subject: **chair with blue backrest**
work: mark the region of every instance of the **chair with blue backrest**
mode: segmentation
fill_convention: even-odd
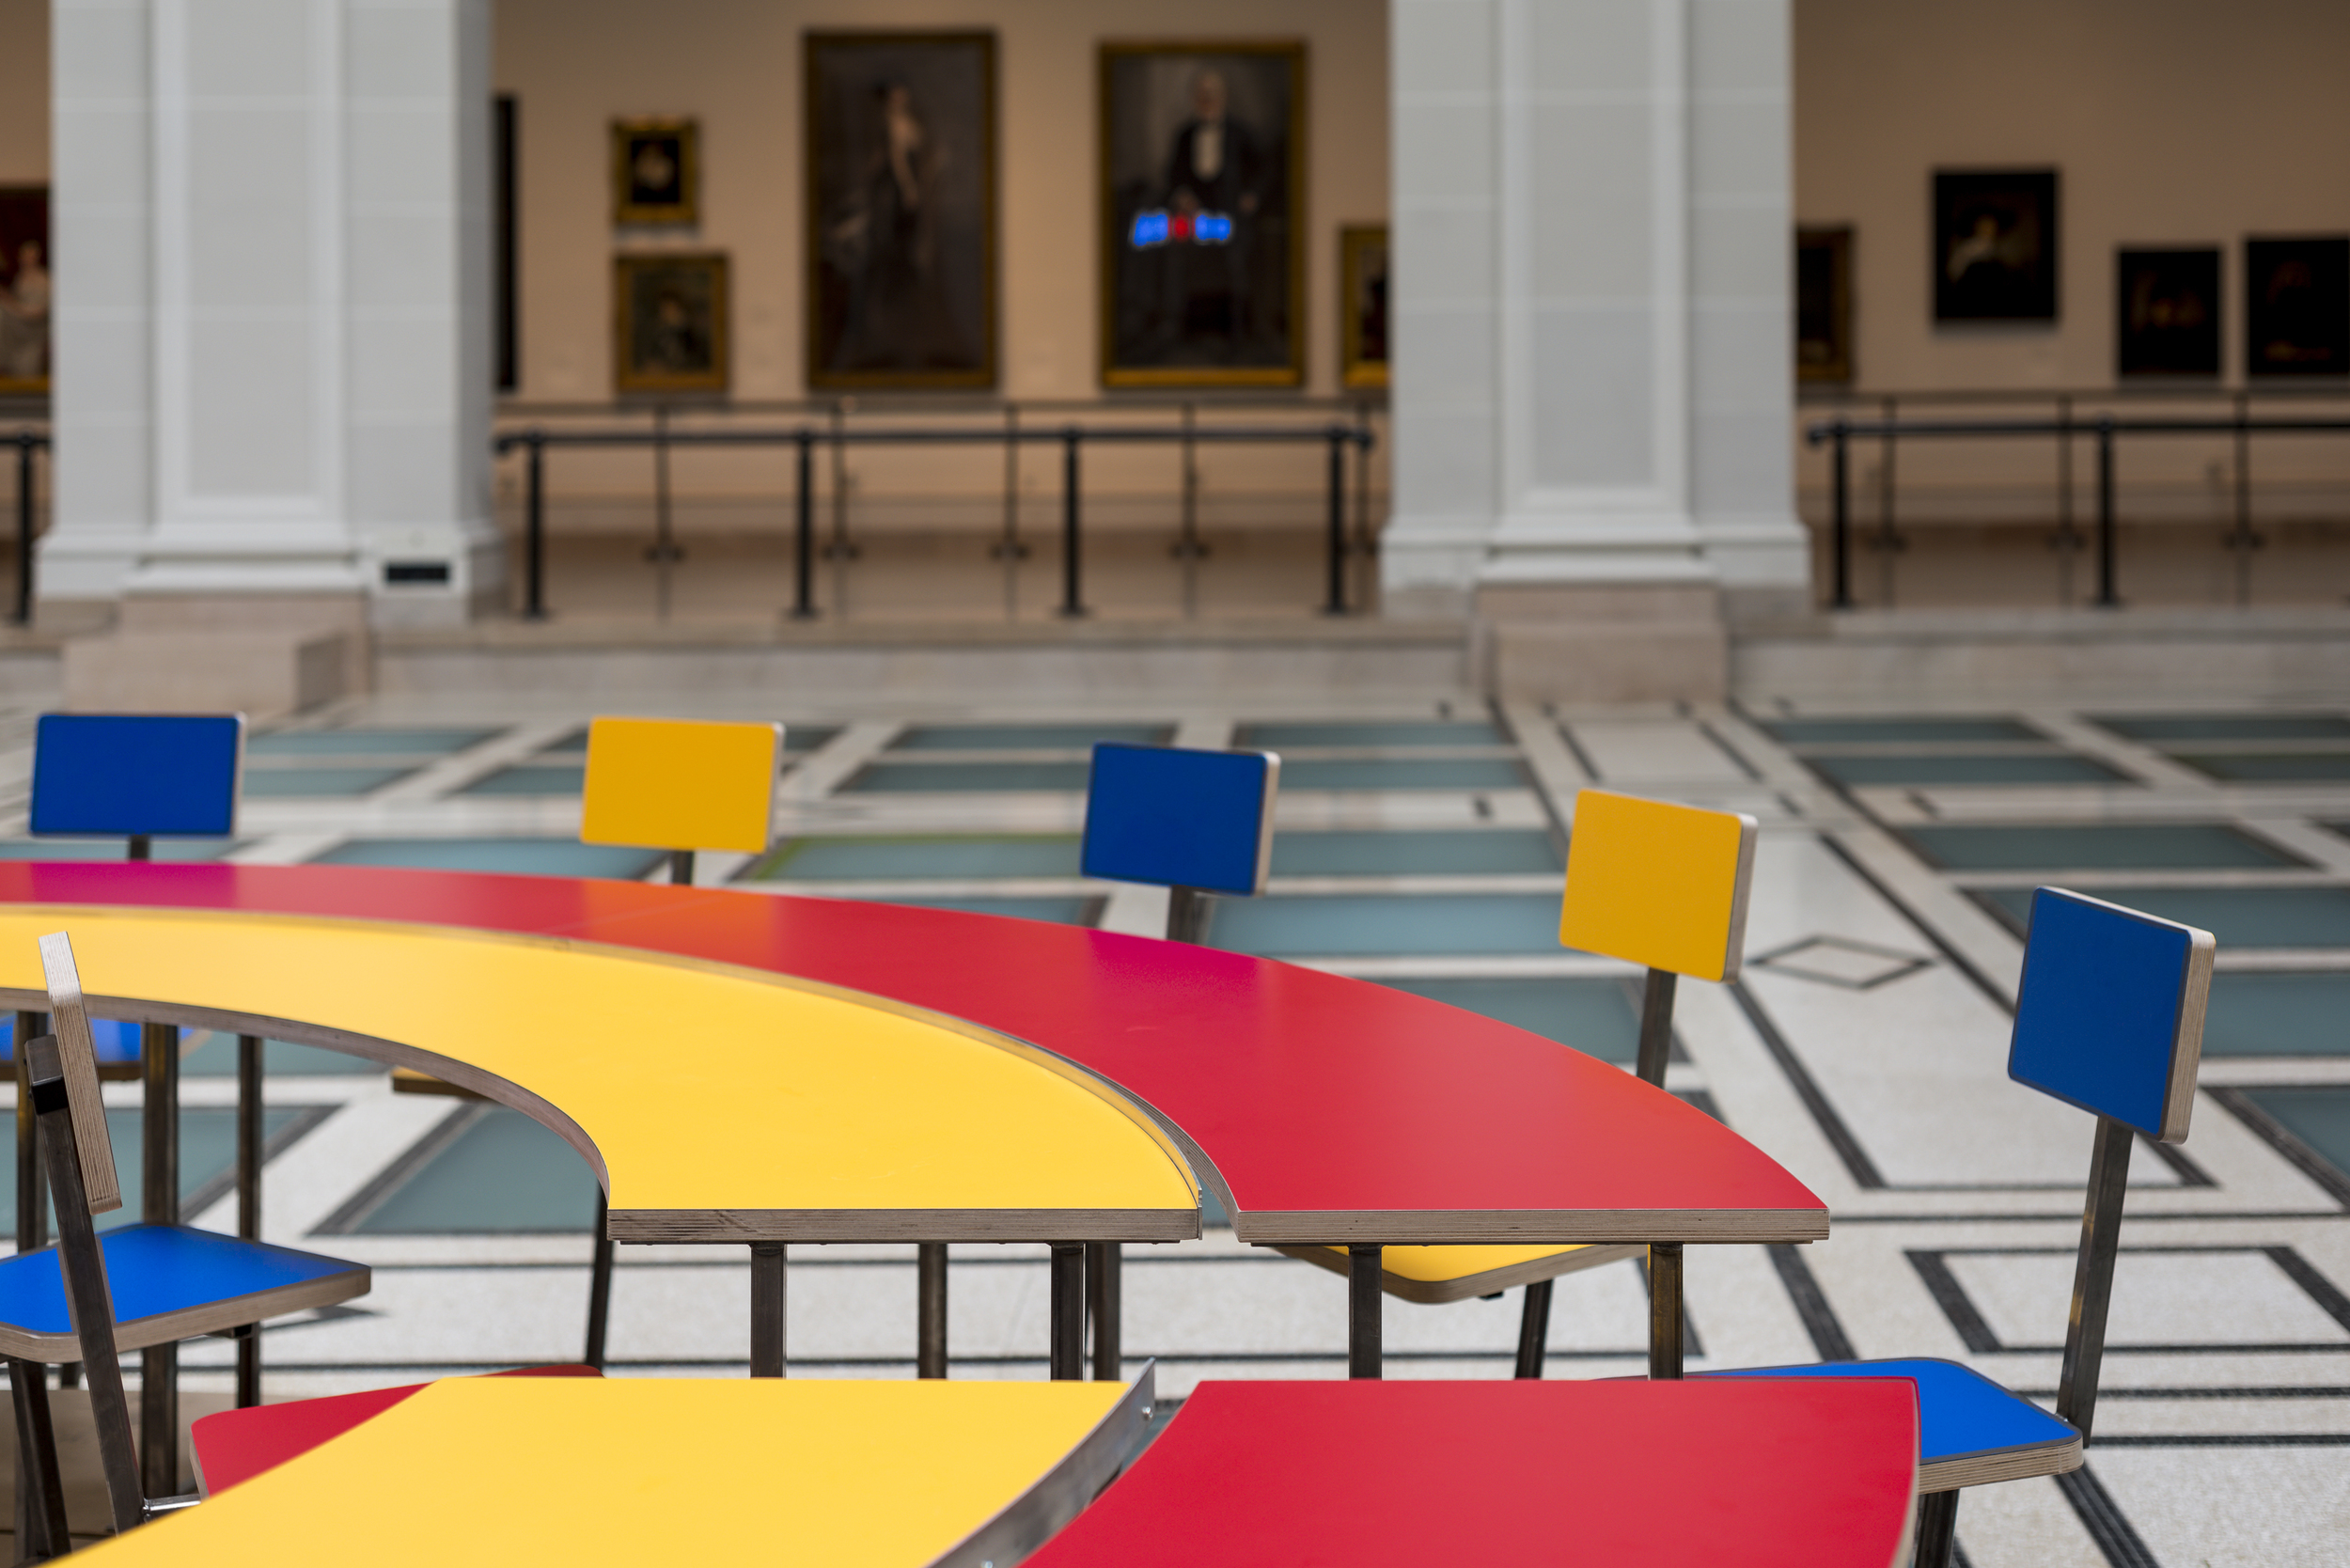
[[[2187,1137],[2215,949],[2211,933],[2060,889],[2042,886],[2034,895],[2007,1067],[2011,1079],[2094,1114],[2096,1123],[2070,1316],[2054,1415],[1959,1363],[1935,1359],[1856,1361],[1717,1372],[1723,1376],[1904,1376],[1916,1380],[1921,1407],[1917,1568],[1946,1568],[1953,1557],[1958,1490],[1966,1486],[2066,1472],[2080,1467],[2092,1423],[2130,1154],[2137,1135],[2178,1144]]]
[[[21,1517],[28,1557],[62,1555],[69,1539],[43,1371],[46,1364],[79,1362],[88,1380],[116,1531],[136,1525],[179,1490],[177,1418],[159,1434],[142,1413],[145,1438],[133,1445],[118,1353],[235,1329],[295,1311],[334,1305],[368,1293],[368,1269],[336,1259],[171,1224],[139,1224],[97,1236],[93,1216],[122,1205],[80,983],[69,938],[62,932],[39,939],[55,1034],[29,1039],[23,1053],[45,1170],[55,1200],[60,1243],[0,1261],[0,1354],[8,1363],[20,1457]]]

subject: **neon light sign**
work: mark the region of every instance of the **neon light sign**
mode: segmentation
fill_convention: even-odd
[[[1223,244],[1230,242],[1234,229],[1233,219],[1228,214],[1208,210],[1189,214],[1156,209],[1136,212],[1130,230],[1130,245],[1139,251],[1169,243]]]

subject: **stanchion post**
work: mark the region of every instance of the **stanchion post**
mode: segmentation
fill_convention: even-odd
[[[814,432],[804,425],[796,433],[796,479],[794,553],[795,592],[791,618],[802,619],[814,619],[819,614],[813,601],[814,528],[813,458]]]
[[[1346,550],[1344,502],[1344,446],[1348,433],[1344,426],[1333,425],[1327,433],[1326,514],[1326,598],[1323,613],[1339,617],[1347,614],[1344,574]]]
[[[13,622],[20,626],[30,625],[32,612],[33,561],[35,532],[34,453],[38,438],[29,431],[21,431],[17,436],[17,530],[18,570]]]
[[[545,522],[544,513],[544,435],[535,429],[523,436],[525,452],[525,503],[526,593],[525,618],[535,621],[547,618],[544,598]]]
[[[1082,599],[1080,540],[1081,521],[1081,483],[1080,452],[1082,431],[1073,425],[1062,431],[1064,467],[1063,523],[1063,561],[1064,597],[1058,613],[1065,618],[1079,618],[1088,614]]]
[[[1832,424],[1832,536],[1833,609],[1850,609],[1853,605],[1850,582],[1851,552],[1849,463],[1849,422],[1841,415]]]
[[[2116,593],[2116,552],[2114,420],[2110,413],[2100,416],[2097,424],[2098,477],[2098,605],[2112,608],[2120,604]]]

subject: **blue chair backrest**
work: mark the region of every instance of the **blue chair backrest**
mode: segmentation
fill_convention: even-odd
[[[2215,949],[2211,933],[2060,889],[2043,886],[2034,894],[2009,1062],[2012,1079],[2170,1143],[2186,1139],[2192,1105]]]
[[[1082,872],[1090,877],[1247,896],[1261,890],[1269,867],[1273,808],[1278,776],[1278,756],[1264,752],[1219,751],[1104,743],[1093,749],[1082,855]]]
[[[243,715],[51,714],[38,720],[30,806],[30,832],[37,836],[219,838],[233,834],[239,792],[244,723]]]

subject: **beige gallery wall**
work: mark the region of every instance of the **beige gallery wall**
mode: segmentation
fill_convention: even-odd
[[[50,0],[0,0],[0,185],[46,184],[50,177],[49,82]]]
[[[629,249],[722,249],[732,259],[735,398],[795,399],[804,393],[802,36],[807,29],[992,29],[996,33],[1002,393],[1018,398],[1096,397],[1097,44],[1116,39],[1300,38],[1308,41],[1307,392],[1337,392],[1337,231],[1342,224],[1385,222],[1387,201],[1387,23],[1381,0],[498,0],[495,86],[519,100],[523,399],[541,402],[610,397],[610,271],[617,240],[610,219],[607,125],[616,116],[694,116],[702,125],[704,219],[697,229],[666,236],[627,234]]]

